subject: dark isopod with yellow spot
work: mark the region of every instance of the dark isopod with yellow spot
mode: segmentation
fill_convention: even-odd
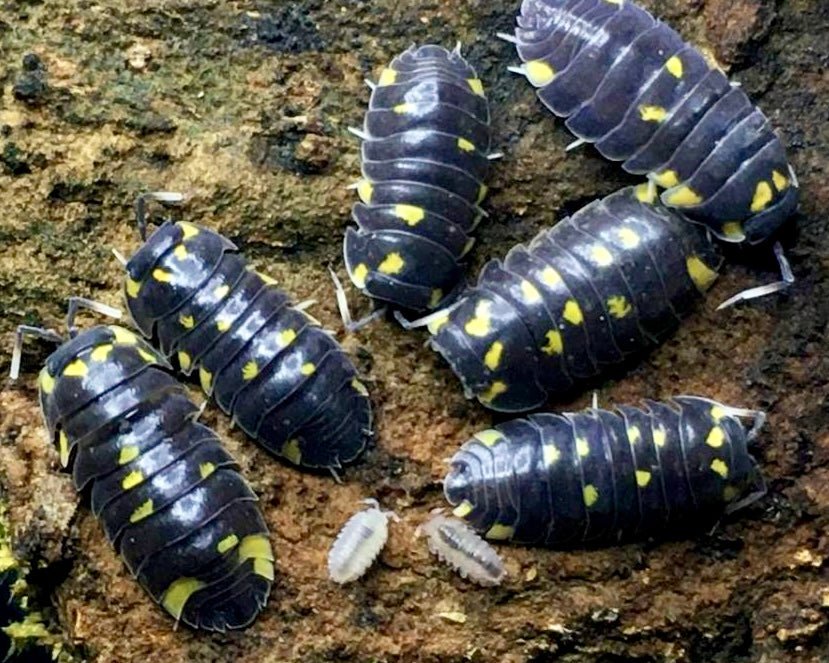
[[[72,337],[48,358],[39,378],[40,403],[48,433],[59,452],[60,465],[71,473],[75,488],[90,496],[92,512],[100,519],[108,539],[142,587],[173,617],[195,628],[218,631],[249,626],[266,603],[274,576],[274,557],[265,523],[255,495],[212,430],[196,421],[200,409],[191,401],[185,388],[173,377],[170,365],[134,333],[118,326],[97,326]]]
[[[444,482],[445,497],[454,507],[454,514],[491,540],[560,547],[619,542],[666,534],[681,534],[713,526],[722,515],[744,507],[765,494],[764,480],[747,447],[766,419],[762,412],[737,409],[704,398],[685,396],[666,402],[648,402],[645,408],[622,406],[614,411],[595,409],[563,414],[538,414],[510,421],[474,435],[451,460],[451,469]],[[753,425],[747,430],[739,419],[749,418]]]
[[[490,126],[489,109],[480,80],[458,50],[449,51],[433,44],[408,49],[383,70],[373,90],[362,130],[353,130],[362,140],[362,179],[356,187],[362,201],[354,206],[353,217],[359,227],[347,229],[344,242],[345,264],[352,282],[369,296],[403,310],[421,312],[439,308],[457,293],[463,277],[463,259],[475,242],[471,235],[483,214],[479,205],[486,193],[485,181],[489,166]]]
[[[549,398],[562,396],[665,339],[716,278],[721,259],[715,246],[701,227],[685,222],[677,215],[657,202],[653,188],[643,185],[624,189],[590,204],[537,235],[528,246],[519,245],[511,249],[504,260],[491,260],[483,269],[476,284],[461,295],[454,306],[430,316],[431,345],[445,357],[464,385],[466,393],[491,409],[508,412],[526,411],[543,405]]]
[[[300,467],[333,469],[358,458],[371,436],[371,406],[365,386],[358,380],[356,369],[338,342],[305,312],[292,305],[288,295],[269,279],[252,270],[231,242],[212,230],[185,222],[167,222],[158,227],[126,264],[125,301],[137,328],[187,376],[197,370],[202,387],[246,434],[257,440],[267,451]]]
[[[648,175],[652,182],[663,188],[662,201],[690,219],[703,224],[724,241],[757,243],[769,238],[796,209],[799,195],[797,182],[781,141],[764,115],[738,86],[730,84],[723,71],[666,25],[629,0],[523,0],[514,36],[504,36],[514,43],[524,66],[515,69],[527,77],[544,105],[557,116],[566,118],[566,126],[582,141],[591,143],[608,159],[620,161],[627,172]]]

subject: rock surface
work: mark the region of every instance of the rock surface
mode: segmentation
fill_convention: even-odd
[[[492,416],[465,400],[451,371],[423,345],[423,337],[384,321],[343,340],[367,378],[377,410],[377,444],[339,486],[329,478],[303,475],[266,457],[212,406],[206,412],[260,495],[277,553],[277,580],[269,606],[250,631],[211,636],[177,629],[129,577],[87,507],[78,501],[42,431],[34,380],[48,347],[28,345],[20,383],[3,382],[0,398],[0,482],[15,536],[15,553],[30,562],[40,608],[64,639],[64,655],[91,661],[345,661],[788,662],[829,661],[829,407],[829,354],[825,337],[829,315],[829,191],[826,156],[829,152],[829,5],[823,0],[648,0],[647,7],[710,50],[765,110],[787,143],[803,192],[797,235],[788,250],[798,281],[788,294],[718,313],[715,305],[737,290],[774,278],[774,261],[738,253],[707,301],[664,346],[598,390],[603,406],[690,392],[769,412],[757,454],[769,480],[769,496],[703,539],[572,552],[501,548],[511,576],[500,589],[477,589],[435,563],[413,531],[442,500],[443,462],[470,433],[491,423]],[[169,0],[56,1],[0,4],[0,83],[0,330],[6,350],[19,323],[59,326],[70,294],[119,304],[120,269],[109,250],[128,254],[138,246],[130,209],[136,194],[148,190],[184,191],[190,199],[174,216],[212,226],[239,244],[258,268],[276,278],[299,299],[317,299],[314,312],[329,328],[340,329],[326,265],[341,269],[341,239],[354,197],[345,187],[359,176],[358,146],[345,129],[360,123],[369,95],[364,85],[393,55],[414,42],[461,43],[488,89],[494,112],[495,143],[505,154],[491,178],[490,220],[481,227],[473,269],[587,202],[633,181],[590,149],[564,154],[572,137],[543,110],[526,84],[506,71],[514,56],[494,32],[510,29],[517,3],[498,0],[233,2]],[[370,495],[402,517],[376,567],[356,586],[337,587],[326,578],[325,553],[342,522]],[[555,409],[586,406],[587,395]],[[352,292],[353,307],[369,310]]]

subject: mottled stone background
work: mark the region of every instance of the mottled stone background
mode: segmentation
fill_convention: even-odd
[[[710,49],[780,128],[802,185],[802,208],[788,249],[798,281],[788,294],[718,313],[715,304],[740,289],[775,277],[774,261],[733,251],[731,265],[708,299],[671,340],[628,373],[599,386],[602,405],[689,392],[769,411],[769,421],[757,453],[771,486],[767,498],[703,539],[570,553],[504,547],[510,578],[500,589],[476,589],[434,562],[413,530],[441,500],[442,461],[472,432],[491,423],[491,415],[465,400],[451,371],[423,345],[424,337],[382,321],[344,342],[365,374],[377,409],[377,445],[341,484],[298,473],[266,457],[210,406],[204,418],[218,429],[260,495],[278,555],[276,583],[268,609],[248,632],[206,636],[178,630],[130,578],[86,507],[80,505],[41,429],[33,378],[49,349],[34,342],[26,351],[23,380],[0,393],[0,482],[14,532],[14,553],[31,565],[32,600],[63,644],[63,657],[94,661],[347,661],[790,662],[829,661],[829,538],[829,365],[824,338],[829,314],[827,150],[829,146],[829,3],[824,0],[649,0],[646,5],[694,41]],[[119,304],[120,273],[110,249],[130,253],[137,245],[130,208],[137,193],[155,189],[185,191],[191,198],[174,216],[209,225],[239,244],[258,268],[275,277],[299,299],[316,298],[315,314],[331,328],[340,329],[326,266],[343,270],[339,252],[353,197],[344,187],[359,176],[358,146],[345,129],[360,123],[369,95],[362,81],[412,42],[462,43],[491,95],[496,146],[505,153],[492,177],[491,219],[480,228],[475,267],[587,202],[633,181],[589,148],[564,155],[571,136],[543,110],[524,81],[505,71],[514,54],[494,33],[510,29],[517,3],[501,0],[288,2],[7,0],[0,2],[0,331],[3,335],[0,371],[7,372],[13,328],[22,322],[57,326],[71,294]],[[325,553],[338,528],[366,496],[375,496],[402,516],[377,567],[359,584],[342,589],[326,580]],[[352,294],[352,305],[364,313],[368,304]],[[584,406],[587,395],[557,408]]]

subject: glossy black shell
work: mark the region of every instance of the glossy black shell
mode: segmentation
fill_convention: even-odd
[[[463,258],[475,242],[470,235],[483,213],[478,206],[485,194],[490,142],[489,110],[480,80],[458,52],[431,45],[412,48],[395,58],[381,75],[371,97],[362,132],[362,180],[357,187],[362,201],[352,208],[357,228],[347,228],[344,243],[344,257],[349,276],[357,287],[376,300],[389,302],[399,309],[417,312],[438,308],[456,294],[463,277]]]
[[[618,542],[668,533],[685,533],[709,527],[738,502],[763,493],[764,484],[758,468],[747,449],[748,433],[730,408],[699,397],[678,397],[667,403],[649,402],[644,409],[625,406],[613,411],[594,409],[564,414],[539,414],[505,423],[480,433],[463,445],[453,458],[444,485],[445,497],[455,508],[455,514],[488,538],[555,547]]]
[[[491,409],[508,412],[526,411],[543,405],[550,397],[559,397],[656,344],[669,334],[715,279],[721,258],[701,227],[687,223],[653,199],[647,185],[624,189],[590,204],[537,235],[528,246],[516,245],[503,261],[493,260],[485,265],[476,284],[461,295],[456,306],[429,324],[432,346],[445,357],[463,383],[466,392]]]
[[[664,190],[661,200],[694,221],[704,224],[725,241],[757,243],[767,239],[796,209],[800,192],[783,146],[768,121],[741,89],[730,84],[723,72],[669,27],[629,0],[523,0],[515,31],[516,47],[528,79],[538,90],[539,99],[556,115],[567,118],[565,124],[579,138],[591,143],[608,159],[620,161],[627,172],[647,175]]]
[[[257,440],[269,452],[299,466],[309,468],[333,468],[357,459],[370,438],[371,408],[365,387],[357,380],[355,368],[341,346],[308,315],[292,306],[287,294],[248,267],[234,245],[216,232],[193,224],[167,222],[157,229],[126,264],[126,303],[136,326],[187,376],[197,370],[202,387],[246,434]]]
[[[107,537],[143,588],[174,617],[196,628],[220,631],[244,627],[252,622],[265,604],[274,576],[274,558],[266,527],[255,496],[212,430],[196,422],[198,408],[189,398],[186,390],[171,374],[170,366],[134,333],[120,327],[95,327],[68,341],[49,357],[39,379],[40,402],[47,430],[59,452],[61,465],[71,473],[76,490],[90,494],[92,512],[100,519]]]

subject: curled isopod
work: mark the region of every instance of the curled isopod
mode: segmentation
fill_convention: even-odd
[[[378,501],[368,498],[364,503],[369,504],[370,508],[358,512],[347,521],[339,533],[329,552],[328,561],[329,577],[335,582],[341,584],[352,582],[364,575],[384,547],[388,537],[388,518],[396,518],[393,512],[380,510]]]
[[[454,569],[463,577],[483,586],[492,586],[499,585],[507,574],[502,560],[492,546],[491,546],[462,521],[441,515],[437,515],[420,527],[420,531],[426,534],[430,551]]]

